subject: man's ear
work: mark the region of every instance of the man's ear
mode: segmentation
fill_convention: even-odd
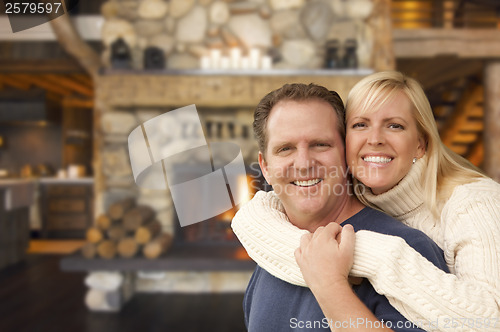
[[[268,184],[272,185],[272,183],[270,181],[269,173],[268,169],[268,165],[265,159],[264,155],[260,150],[258,156],[258,161],[261,169],[263,173],[263,175],[266,180]]]

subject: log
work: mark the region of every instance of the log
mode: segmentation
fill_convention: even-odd
[[[100,257],[107,259],[111,259],[115,257],[117,249],[116,247],[116,243],[114,241],[110,240],[104,240],[97,246],[97,250]]]
[[[162,230],[162,226],[160,222],[158,220],[154,220],[138,228],[135,233],[135,239],[138,244],[146,244],[159,234],[160,234]]]
[[[133,237],[126,237],[119,241],[117,249],[121,257],[128,258],[135,256],[139,250],[139,246],[138,244]]]
[[[103,239],[103,235],[101,231],[98,228],[92,227],[88,229],[86,233],[86,238],[88,242],[93,243],[98,243]]]
[[[117,226],[113,226],[107,231],[107,235],[109,239],[117,242],[126,236],[126,232],[127,233],[125,229],[122,225],[115,225]]]
[[[90,288],[106,291],[111,291],[118,290],[122,286],[124,279],[123,273],[118,272],[112,272],[103,271],[99,272],[90,272],[87,276],[84,281],[86,286]]]
[[[169,249],[172,244],[173,239],[171,235],[166,233],[164,233],[159,235],[152,241],[146,244],[143,249],[143,253],[146,258],[153,259],[158,257]]]
[[[105,291],[94,289],[89,289],[85,297],[85,303],[90,310],[95,311],[119,311],[121,308],[123,303],[122,299],[121,290],[111,291]]]
[[[123,306],[132,296],[135,290],[135,273],[96,272],[91,274],[85,279],[85,283],[89,288],[89,289],[85,297],[85,302],[88,308],[93,311],[119,311]]]
[[[139,206],[132,209],[125,214],[123,218],[123,225],[127,231],[135,231],[142,225],[154,218],[155,214],[154,210],[148,206]]]
[[[81,249],[82,256],[88,259],[90,259],[94,258],[97,254],[97,248],[96,244],[87,242]]]
[[[108,214],[112,220],[118,220],[123,218],[127,211],[131,210],[135,205],[135,199],[133,198],[128,198],[117,202],[111,205],[108,210]]]
[[[107,230],[111,227],[112,223],[112,220],[107,215],[103,214],[102,214],[97,217],[96,222],[97,227],[102,230]]]

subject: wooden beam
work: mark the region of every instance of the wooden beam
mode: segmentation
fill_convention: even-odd
[[[30,73],[34,74],[39,73],[80,73],[84,71],[77,61],[72,59],[46,59],[44,60],[2,60],[0,63],[0,73]]]
[[[89,88],[93,89],[93,87],[94,85],[92,80],[91,77],[85,74],[72,74],[68,76]]]
[[[31,86],[30,82],[21,81],[9,75],[0,75],[0,80],[2,81],[3,85],[7,85],[15,88],[21,90],[29,90]]]
[[[93,109],[94,107],[94,100],[89,98],[68,97],[66,97],[62,100],[62,104],[64,108],[78,108]]]
[[[71,90],[66,89],[56,86],[44,79],[37,75],[19,74],[14,74],[10,76],[17,78],[16,79],[27,84],[32,84],[42,88],[48,91],[53,92],[62,96],[67,96],[72,94]]]
[[[307,75],[300,71],[291,71],[287,74],[273,75],[247,74],[235,75],[223,73],[210,75],[200,75],[201,70],[194,70],[178,75],[169,75],[141,74],[122,72],[103,73],[98,80],[95,87],[96,98],[103,101],[110,107],[127,107],[141,105],[145,107],[152,107],[168,105],[173,107],[178,106],[183,106],[195,103],[199,107],[223,107],[227,108],[232,106],[243,107],[254,107],[263,96],[289,82],[308,83],[313,82],[335,90],[342,96],[347,95],[350,89],[363,77],[373,72],[370,70],[358,69],[353,75],[336,75],[334,71],[319,71],[314,75]]]
[[[495,29],[429,29],[392,29],[395,56],[398,58],[433,57],[441,55],[454,55],[463,58],[496,58],[500,57],[500,33]]]
[[[67,88],[72,90],[84,96],[93,97],[94,94],[93,90],[68,77],[65,75],[59,75],[47,74],[41,76],[41,78],[53,84],[62,88]]]
[[[73,56],[91,77],[97,78],[99,74],[98,72],[101,65],[100,56],[82,38],[78,31],[73,24],[68,15],[62,15],[50,21],[50,24],[56,37],[60,44],[69,54]]]

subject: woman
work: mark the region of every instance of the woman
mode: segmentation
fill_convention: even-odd
[[[451,274],[447,274],[432,265],[400,239],[369,232],[357,233],[351,276],[368,278],[376,290],[383,295],[407,318],[432,330],[500,330],[500,185],[485,176],[464,159],[447,149],[441,142],[429,103],[422,89],[416,81],[397,72],[382,72],[365,77],[351,91],[346,102],[346,158],[352,172],[356,194],[363,203],[381,210],[407,224],[424,232],[442,248]],[[303,234],[302,230],[290,227],[283,222],[287,217],[278,211],[279,201],[253,200],[240,211],[233,221],[233,228],[250,255],[261,266],[277,277],[294,284],[305,285],[299,266],[291,258],[296,248],[292,245]],[[317,277],[308,280],[320,283],[339,271],[322,260],[323,265],[313,264],[319,252],[329,249],[326,243],[315,244],[304,251],[315,240],[309,235],[302,242],[297,258],[305,275]],[[261,225],[269,231],[265,233],[277,247],[253,246],[252,229]],[[287,234],[284,242],[281,230]]]

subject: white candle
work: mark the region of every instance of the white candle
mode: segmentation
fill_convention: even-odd
[[[211,67],[212,69],[216,69],[220,68],[220,67],[221,49],[211,49],[210,51]]]
[[[234,47],[230,49],[230,65],[232,69],[236,69],[240,68],[241,56],[241,49],[237,47]]]
[[[200,68],[206,70],[206,69],[210,69],[211,65],[211,58],[208,56],[202,56],[200,59]]]
[[[258,69],[260,65],[260,50],[257,48],[254,48],[250,49],[249,57],[250,59],[250,67],[253,69]]]
[[[272,57],[267,55],[263,56],[262,55],[261,64],[261,68],[265,70],[272,69]]]
[[[220,68],[226,70],[230,68],[230,58],[226,56],[222,56],[220,60]]]
[[[242,69],[250,69],[250,58],[248,57],[243,57],[241,58],[240,67]]]

